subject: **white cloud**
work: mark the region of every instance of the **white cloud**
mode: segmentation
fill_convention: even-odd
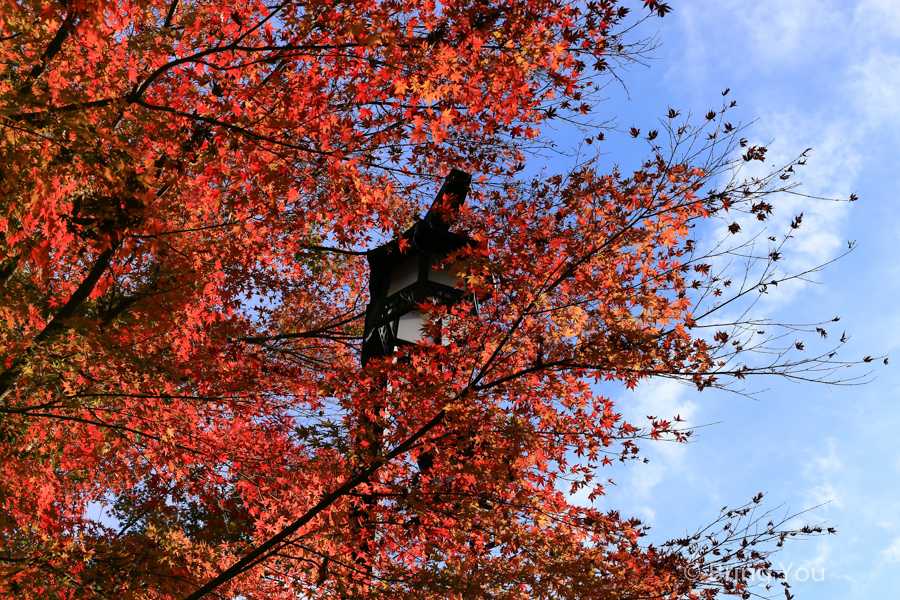
[[[771,74],[787,68],[803,67],[807,63],[823,60],[824,56],[841,52],[853,43],[853,37],[846,34],[852,17],[844,4],[837,0],[755,0],[698,0],[678,6],[675,15],[685,41],[684,55],[681,60],[675,61],[668,75],[669,79],[683,84],[685,78],[706,82],[713,71],[724,70],[729,74],[727,85],[748,77],[751,85],[757,83],[763,74]],[[768,94],[777,93],[779,87],[765,86]]]
[[[824,571],[832,558],[833,544],[831,539],[827,538],[820,538],[816,544],[816,553],[811,557],[803,561],[802,565],[808,569],[816,568],[817,570]]]
[[[690,3],[678,9],[679,25],[686,44],[683,57],[671,63],[669,78],[674,85],[682,86],[684,77],[696,79],[723,78],[722,85],[739,86],[740,101],[754,95],[754,108],[760,116],[790,117],[790,121],[798,122],[798,115],[784,110],[783,106],[794,106],[804,111],[823,104],[829,112],[816,114],[806,113],[801,123],[808,126],[807,135],[793,139],[813,140],[818,147],[823,141],[816,132],[838,130],[841,134],[839,141],[847,151],[848,141],[860,152],[872,138],[864,135],[877,126],[888,126],[897,131],[900,121],[900,47],[895,43],[900,34],[900,13],[896,0],[862,0],[852,3],[835,0],[772,0],[715,2],[709,0]],[[783,129],[772,129],[778,138],[784,139]]]
[[[594,505],[621,508],[624,500],[628,505],[627,513],[638,517],[646,524],[653,525],[657,524],[657,511],[659,498],[665,495],[660,490],[674,481],[693,478],[694,468],[688,465],[688,446],[681,443],[662,441],[640,441],[640,458],[648,458],[650,462],[628,461],[624,464],[614,460],[613,465],[601,468],[596,474],[603,480],[611,477],[615,483],[615,487],[607,487],[607,495]],[[655,380],[640,384],[633,392],[621,391],[616,400],[616,412],[621,412],[625,421],[637,427],[648,426],[647,416],[669,420],[677,416],[684,420],[685,427],[695,420],[700,406],[688,398],[693,389],[669,380]],[[582,505],[589,505],[587,489],[568,496],[571,502]]]
[[[900,537],[894,539],[889,547],[882,551],[882,555],[885,562],[889,563],[900,562]]]
[[[847,498],[844,479],[845,471],[835,439],[829,439],[825,441],[827,449],[824,453],[818,448],[812,450],[813,456],[807,463],[803,471],[806,478],[816,484],[808,490],[809,499],[814,506],[829,503],[835,508],[844,508]]]
[[[625,416],[635,422],[646,421],[646,416],[650,415],[663,418],[667,418],[679,415],[688,422],[692,419],[698,408],[697,403],[687,399],[683,396],[691,390],[685,386],[670,380],[648,382],[638,386],[633,393],[622,396],[619,401],[619,406]]]
[[[744,105],[749,96],[751,115],[761,117],[749,130],[754,142],[773,140],[766,165],[785,163],[807,147],[814,148],[807,165],[794,178],[804,184],[798,191],[813,196],[845,198],[859,189],[859,172],[897,144],[900,133],[900,51],[894,41],[900,33],[900,13],[894,0],[867,0],[851,3],[824,0],[758,1],[733,0],[724,3],[696,2],[682,9],[682,33],[688,41],[686,56],[672,67],[672,72],[707,81],[715,76],[737,88],[737,99]],[[787,248],[783,269],[792,273],[822,264],[846,248],[845,228],[851,212],[849,205],[795,197],[780,198],[766,235],[782,236],[795,214],[804,213],[804,224]],[[809,286],[797,285],[770,290],[764,301],[767,307],[786,305]]]
[[[852,65],[849,70],[849,84],[846,90],[850,95],[853,104],[864,117],[864,121],[855,121],[858,128],[891,128],[896,133],[900,107],[900,53],[876,47],[869,54],[866,60]]]
[[[656,521],[657,512],[648,506],[642,505],[634,507],[633,511],[633,515],[640,519],[643,523],[653,525]]]
[[[855,30],[861,26],[868,27],[871,34],[876,37],[893,38],[900,37],[900,13],[897,6],[896,0],[862,0],[856,5],[854,17]]]
[[[740,22],[748,34],[747,39],[753,51],[756,64],[772,61],[787,62],[801,62],[821,56],[823,48],[841,42],[837,32],[845,25],[846,19],[842,16],[839,3],[820,0],[793,0],[789,3],[778,0],[768,0],[753,3],[735,2],[739,6],[748,7],[738,13]]]
[[[699,407],[697,403],[684,397],[693,390],[670,379],[641,384],[632,392],[625,392],[617,401],[618,409],[622,411],[625,420],[638,427],[648,424],[647,416],[669,420],[677,416],[684,420],[686,426],[694,419]],[[687,448],[685,444],[664,441],[642,443],[642,455],[649,458],[649,463],[632,465],[620,489],[634,501],[642,503],[658,498],[658,488],[665,483],[684,476],[689,470],[687,463]],[[648,506],[638,506],[641,515],[649,522],[653,522],[656,513]]]

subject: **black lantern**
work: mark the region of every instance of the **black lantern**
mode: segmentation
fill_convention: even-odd
[[[449,305],[463,298],[467,294],[461,287],[461,280],[444,266],[446,256],[472,243],[472,239],[463,234],[450,232],[450,222],[466,198],[471,179],[469,174],[455,169],[447,176],[429,212],[405,232],[399,238],[372,250],[367,255],[370,268],[370,302],[367,308],[362,357],[364,365],[371,358],[388,355],[398,346],[435,340],[425,338],[423,330],[429,316],[418,311],[419,305],[426,302]],[[400,239],[405,242],[401,251]]]

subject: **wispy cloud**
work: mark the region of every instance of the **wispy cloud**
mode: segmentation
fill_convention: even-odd
[[[808,490],[809,501],[812,506],[831,503],[833,508],[844,508],[847,494],[843,480],[844,470],[843,461],[838,451],[836,440],[832,438],[824,441],[826,447],[823,452],[822,443],[816,443],[814,447],[810,449],[811,458],[807,460],[804,470],[804,477],[813,485]]]
[[[659,498],[661,488],[683,479],[691,470],[688,464],[688,447],[679,443],[659,441],[642,443],[641,455],[648,459],[648,463],[630,464],[614,493],[616,504],[625,499],[630,505],[629,512],[641,517],[646,523],[655,524],[656,511],[649,505]],[[639,385],[634,392],[626,392],[617,399],[617,407],[622,413],[625,420],[636,426],[646,425],[648,416],[664,419],[679,417],[688,425],[695,421],[700,406],[691,398],[692,390],[673,381],[664,380],[650,382]]]
[[[882,551],[882,555],[885,562],[890,563],[900,562],[900,537],[894,539],[889,547]]]
[[[742,0],[699,0],[678,8],[677,14],[682,56],[670,62],[668,81],[673,91],[683,89],[685,79],[696,81],[699,90],[731,86],[744,114],[759,119],[749,132],[755,141],[771,142],[768,164],[784,164],[808,147],[814,148],[809,162],[795,177],[804,184],[799,191],[812,196],[844,197],[857,191],[860,171],[900,142],[900,44],[900,13],[894,0],[864,0],[854,3],[832,0],[759,0],[753,3]],[[804,270],[831,259],[846,246],[851,207],[795,196],[780,199],[766,235],[782,235],[792,217],[803,212],[805,221],[787,250],[783,266],[786,271]],[[771,290],[764,303],[767,307],[787,305],[810,286],[801,285]]]

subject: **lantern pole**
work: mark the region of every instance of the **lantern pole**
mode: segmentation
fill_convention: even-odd
[[[379,246],[367,253],[370,270],[369,288],[370,300],[367,306],[361,354],[361,366],[365,367],[371,360],[390,355],[398,344],[404,342],[398,336],[401,317],[415,311],[416,306],[436,296],[444,304],[451,304],[464,296],[459,290],[431,279],[432,255],[452,252],[470,244],[472,240],[467,235],[450,232],[450,228],[466,198],[472,176],[454,168],[447,176],[428,212],[396,239]],[[358,505],[351,513],[351,523],[359,523],[360,551],[355,561],[361,570],[371,576],[373,565],[364,558],[373,553],[375,540],[369,536],[370,514],[379,501],[374,493],[366,492],[361,497]],[[361,450],[374,459],[381,451],[384,426],[362,411],[358,418],[360,434],[356,440]],[[418,263],[404,275],[413,279],[412,283],[398,290],[391,288],[397,285],[398,273],[418,257]],[[377,403],[371,412],[376,415],[380,414],[383,406]],[[401,250],[401,239],[406,250]]]

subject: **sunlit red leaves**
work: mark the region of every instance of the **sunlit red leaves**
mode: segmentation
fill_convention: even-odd
[[[522,144],[537,137],[542,122],[565,111],[588,113],[581,63],[615,54],[606,37],[628,11],[611,1],[577,6],[545,0],[474,5],[470,2],[178,3],[30,3],[2,15],[2,157],[0,353],[4,419],[0,518],[6,551],[21,568],[3,581],[26,596],[184,597],[244,553],[308,511],[330,490],[434,421],[415,446],[309,520],[294,543],[222,589],[245,598],[381,596],[455,597],[497,590],[589,597],[686,593],[678,561],[635,546],[640,524],[571,505],[559,486],[604,493],[591,468],[571,462],[572,453],[596,465],[638,456],[634,437],[679,437],[675,424],[659,419],[646,432],[621,421],[610,400],[590,391],[590,378],[617,381],[631,388],[653,373],[695,373],[700,387],[711,382],[709,348],[686,331],[693,325],[686,271],[708,281],[711,266],[689,262],[691,224],[718,208],[696,198],[709,173],[656,156],[629,175],[600,173],[589,163],[562,177],[509,179],[527,168]],[[369,291],[364,251],[400,233],[421,214],[422,195],[452,166],[470,170],[478,181],[456,224],[477,242],[456,257],[471,297],[454,307],[427,304],[434,336],[444,339],[359,368],[358,350]],[[663,2],[644,3],[661,16],[670,10]],[[747,159],[762,159],[765,149],[752,146]]]

